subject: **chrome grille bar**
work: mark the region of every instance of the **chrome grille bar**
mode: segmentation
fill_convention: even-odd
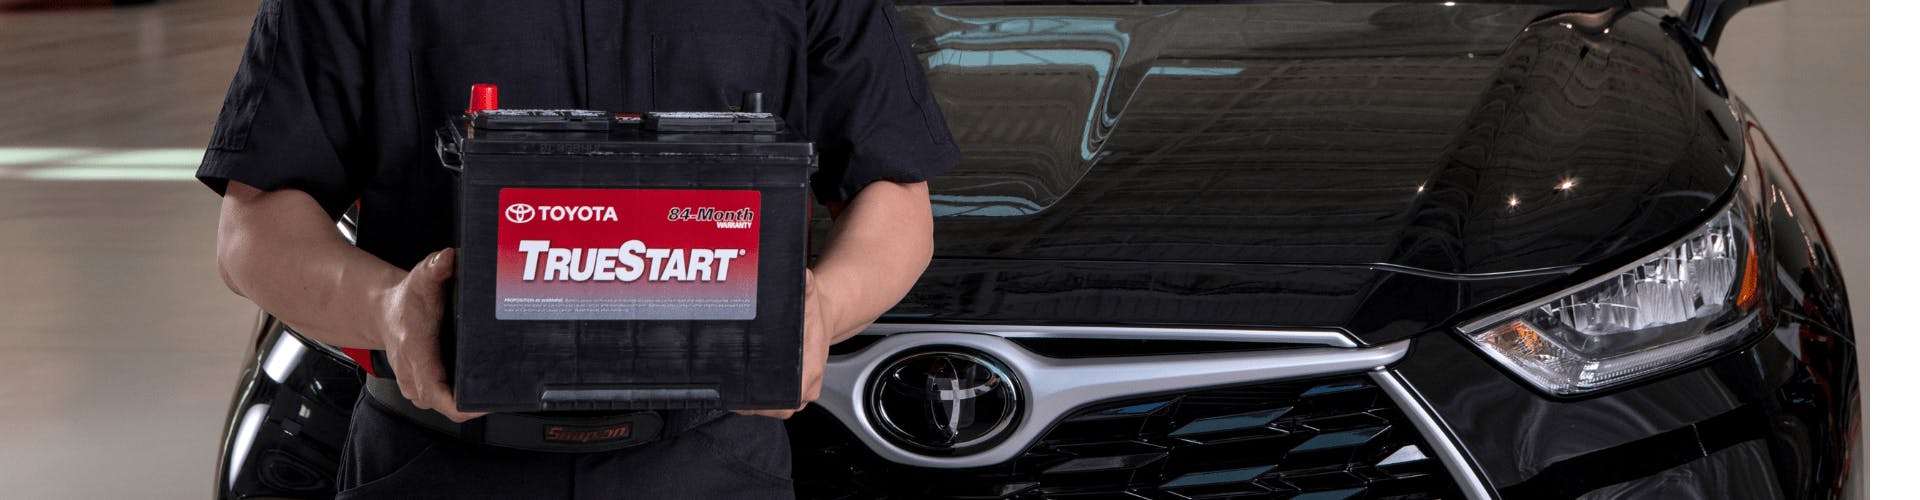
[[[1036,355],[1008,339],[1032,336],[1113,339],[1197,340],[1190,333],[1212,340],[1352,345],[1352,341],[1339,332],[1265,332],[1249,330],[1207,330],[949,325],[876,325],[866,333],[886,337],[857,352],[830,357],[819,404],[879,456],[898,463],[933,468],[967,468],[998,464],[1017,457],[1058,420],[1074,410],[1097,402],[1149,394],[1373,370],[1387,366],[1405,356],[1410,340],[1374,347],[1324,347],[1220,353],[1061,359]],[[870,421],[866,392],[872,373],[897,353],[942,345],[984,352],[1006,364],[1024,384],[1031,405],[1005,440],[981,452],[960,456],[930,456],[901,448],[879,435]]]

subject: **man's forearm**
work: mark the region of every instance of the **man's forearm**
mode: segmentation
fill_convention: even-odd
[[[926,182],[905,184],[880,180],[866,187],[836,216],[834,225],[813,268],[815,286],[824,291],[831,310],[826,320],[835,343],[856,334],[901,299],[924,271],[932,254],[932,222]]]
[[[221,275],[231,289],[302,332],[306,336],[335,346],[355,348],[379,348],[372,323],[387,291],[406,276],[406,272],[347,243],[334,229],[333,221],[309,195],[296,189],[265,192],[238,182],[231,182],[222,203],[218,240],[218,256]]]

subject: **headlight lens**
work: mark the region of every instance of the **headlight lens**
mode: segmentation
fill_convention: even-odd
[[[1537,387],[1554,394],[1570,395],[1593,391],[1648,376],[1738,347],[1753,329],[1758,298],[1759,265],[1749,217],[1738,199],[1701,228],[1651,257],[1566,291],[1461,327],[1476,346]]]

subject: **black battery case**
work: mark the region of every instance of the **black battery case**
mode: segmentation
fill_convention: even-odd
[[[448,372],[459,410],[497,412],[706,408],[725,409],[778,409],[799,406],[808,200],[807,181],[817,166],[813,145],[786,132],[751,133],[717,132],[660,133],[638,126],[617,125],[604,128],[564,119],[557,130],[511,124],[493,129],[476,127],[472,116],[458,116],[437,132],[439,154],[446,167],[457,171],[458,236],[461,252],[452,301],[453,323],[442,336],[449,345]],[[761,203],[756,311],[748,320],[501,320],[495,315],[501,189],[558,188],[758,191]]]

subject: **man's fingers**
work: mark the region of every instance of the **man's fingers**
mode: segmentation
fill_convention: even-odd
[[[484,412],[462,412],[457,409],[456,401],[445,378],[444,368],[439,361],[439,353],[433,348],[414,349],[407,365],[411,368],[412,382],[422,397],[414,402],[419,408],[436,410],[455,422],[463,422],[484,415]]]
[[[457,249],[447,248],[432,254],[425,263],[426,271],[426,277],[435,284],[442,282],[450,278],[454,270],[457,257]]]
[[[412,377],[408,374],[402,373],[403,370],[398,366],[393,366],[396,384],[402,395],[409,401],[414,403],[416,407],[426,408],[419,403],[421,396],[421,392],[412,382]]]
[[[396,380],[403,388],[409,387],[414,391],[414,395],[421,399],[414,399],[418,403],[426,403],[423,398],[429,396],[427,382],[439,375],[429,371],[430,364],[422,361],[433,361],[437,364],[437,360],[422,360],[421,357],[433,356],[438,353],[426,353],[412,345],[402,345],[400,349],[395,351],[396,356],[391,358]],[[422,404],[422,409],[427,406]]]
[[[449,386],[443,382],[433,382],[428,384],[428,391],[436,395],[434,399],[435,403],[432,409],[436,410],[454,422],[464,422],[486,414],[482,412],[462,412],[457,409],[456,403]]]
[[[421,377],[414,371],[409,363],[395,363],[393,367],[396,384],[405,398],[418,409],[431,409],[434,405],[432,399],[433,395],[421,381]]]
[[[434,349],[430,341],[409,346],[405,365],[409,368],[410,382],[423,397],[419,402],[421,408],[440,409],[444,407],[450,409],[452,400],[451,392],[445,381],[444,367],[440,363],[438,350]]]
[[[822,390],[822,384],[817,380],[812,380],[803,389],[802,400],[802,404],[810,403],[818,400]]]
[[[396,348],[390,348],[390,364],[396,384],[402,395],[416,407],[424,409],[429,408],[428,395],[423,385],[419,383],[421,378],[416,367],[409,355],[410,351],[403,346]]]
[[[769,417],[782,420],[786,420],[790,418],[800,410],[798,409],[784,409],[780,410],[737,410],[733,412],[744,415]]]
[[[411,376],[403,375],[396,366],[396,375],[403,393],[416,408],[433,410],[440,413],[455,422],[463,422],[487,414],[483,412],[462,412],[457,409],[456,402],[450,387],[443,379],[423,375],[417,370],[412,370]],[[413,394],[407,394],[410,387]]]

